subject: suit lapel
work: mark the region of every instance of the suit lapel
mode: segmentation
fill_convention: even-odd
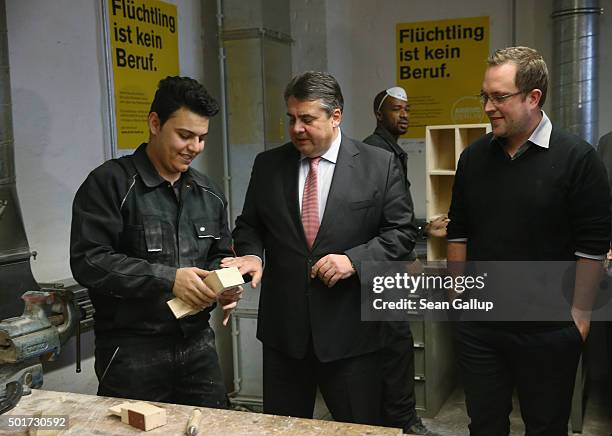
[[[342,211],[347,200],[347,195],[351,190],[351,186],[353,182],[351,177],[358,158],[359,152],[353,141],[349,138],[343,135],[333,176],[326,204],[324,213],[318,233],[313,246],[313,250],[317,247],[318,243],[338,219],[341,219]]]

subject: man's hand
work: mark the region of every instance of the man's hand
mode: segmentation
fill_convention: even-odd
[[[219,303],[224,304],[232,302],[238,302],[242,298],[243,290],[242,286],[237,286],[232,288],[227,289],[218,295],[218,299]]]
[[[219,294],[217,299],[222,308],[224,313],[223,318],[223,325],[226,326],[228,322],[231,313],[236,307],[238,302],[242,297],[243,290],[242,286],[232,288],[228,289]]]
[[[582,337],[582,341],[586,341],[588,335],[590,330],[590,311],[588,314],[582,313],[576,308],[572,308],[572,317],[575,324]]]
[[[580,257],[578,257],[576,264],[576,276],[574,288],[574,294],[571,311],[572,318],[582,337],[583,341],[587,338],[590,328],[592,309],[599,283],[604,274],[603,262],[596,260]]]
[[[424,233],[430,237],[435,237],[442,238],[446,237],[447,233],[447,226],[450,220],[446,215],[439,215],[425,225]]]
[[[324,284],[330,287],[334,286],[338,280],[348,278],[353,275],[355,271],[348,256],[336,254],[329,254],[320,259],[311,269],[311,278],[318,276]]]
[[[256,288],[260,281],[263,273],[263,268],[261,259],[259,257],[252,255],[245,255],[247,256],[235,257],[227,257],[222,260],[220,265],[222,268],[233,267],[237,267],[242,275],[248,274],[252,277],[251,284],[251,288]]]
[[[174,285],[172,291],[174,295],[195,308],[203,309],[209,307],[216,301],[217,297],[215,293],[204,284],[203,280],[210,272],[196,267],[177,268]]]

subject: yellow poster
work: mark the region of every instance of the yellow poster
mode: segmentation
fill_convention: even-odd
[[[114,89],[117,146],[118,150],[133,149],[148,139],[147,119],[151,103],[159,80],[169,75],[179,75],[178,36],[178,26],[177,9],[175,5],[155,0],[108,0],[108,32],[110,39]]]
[[[410,117],[410,127],[404,138],[425,138],[425,126],[430,125],[463,124],[488,122],[478,95],[480,91],[489,50],[489,17],[473,17],[467,18],[409,23],[400,23],[396,25],[397,56],[397,83],[407,90],[411,110]]]

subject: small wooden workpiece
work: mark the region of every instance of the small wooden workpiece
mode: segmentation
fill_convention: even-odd
[[[244,284],[244,281],[237,267],[232,267],[228,268],[224,268],[213,271],[203,280],[205,284],[218,295],[227,290]]]
[[[167,422],[166,413],[165,409],[143,402],[127,402],[108,408],[109,412],[114,415],[120,416],[122,422],[145,431],[148,431],[166,424]]]
[[[224,268],[210,272],[207,277],[203,281],[217,296],[226,290],[239,286],[245,283],[237,267],[231,267],[229,268]],[[167,303],[176,318],[178,319],[198,313],[200,309],[194,308],[189,304],[178,298],[174,298]]]
[[[201,310],[193,307],[177,297],[171,300],[167,301],[167,304],[170,308],[175,317],[175,318],[179,319],[188,316],[193,315],[201,311]]]

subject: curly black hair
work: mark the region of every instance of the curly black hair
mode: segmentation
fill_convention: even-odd
[[[150,112],[156,112],[162,125],[171,117],[174,112],[183,107],[202,116],[211,117],[217,114],[219,110],[219,106],[217,102],[207,91],[204,86],[197,81],[189,77],[169,76],[160,81],[155,96],[151,105]]]

